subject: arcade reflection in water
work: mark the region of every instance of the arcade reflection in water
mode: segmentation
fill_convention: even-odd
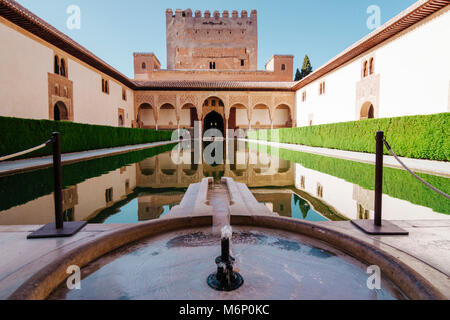
[[[196,141],[186,142],[169,152],[165,152],[137,163],[122,167],[101,175],[81,182],[64,190],[64,200],[65,220],[70,221],[87,220],[91,223],[131,223],[156,219],[169,212],[171,208],[180,203],[188,186],[201,181],[204,177],[214,177],[216,181],[225,176],[247,185],[254,194],[257,200],[282,216],[295,217],[311,220],[326,220],[325,216],[316,212],[308,202],[295,193],[295,166],[289,161],[255,150],[247,150],[245,143],[230,140],[223,142],[222,159],[212,164],[206,163],[202,154],[197,158],[201,161],[195,161],[195,147],[202,153],[207,144]],[[54,218],[53,194],[48,194],[0,212],[0,225],[34,225],[52,222]]]

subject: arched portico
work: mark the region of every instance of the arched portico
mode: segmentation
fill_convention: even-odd
[[[144,103],[139,106],[136,120],[138,128],[152,129],[156,129],[156,125],[155,112],[152,106],[148,103]]]
[[[251,128],[254,129],[270,129],[272,125],[270,110],[268,106],[264,104],[259,104],[254,106],[252,111]]]
[[[280,104],[275,108],[273,118],[273,128],[287,128],[292,127],[293,123],[291,108],[288,105],[284,104]]]

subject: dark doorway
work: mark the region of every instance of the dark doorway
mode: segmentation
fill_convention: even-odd
[[[374,109],[372,105],[371,105],[368,112],[368,117],[369,119],[373,119],[374,117]]]
[[[213,111],[207,115],[204,120],[204,132],[210,129],[217,129],[222,132],[222,136],[224,133],[224,121],[222,116],[218,113],[214,111]]]
[[[68,114],[67,109],[64,103],[63,102],[59,102],[55,104],[54,109],[54,119],[55,121],[68,120]]]

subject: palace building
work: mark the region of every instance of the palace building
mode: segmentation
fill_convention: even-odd
[[[70,121],[91,124],[173,130],[179,128],[191,129],[198,120],[204,129],[217,128],[225,134],[227,129],[263,129],[292,127],[373,118],[450,112],[450,44],[449,37],[450,23],[449,0],[421,0],[359,41],[299,82],[293,82],[294,59],[292,55],[275,55],[267,62],[265,70],[258,70],[258,26],[257,11],[219,11],[166,10],[167,69],[163,69],[157,57],[152,53],[134,53],[134,79],[129,78],[13,0],[0,0],[0,116]]]

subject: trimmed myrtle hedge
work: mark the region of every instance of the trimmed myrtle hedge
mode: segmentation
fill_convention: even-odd
[[[1,139],[0,148],[0,156],[12,154],[34,147],[43,143],[50,139],[52,132],[61,132],[61,145],[62,153],[66,153],[131,145],[154,142],[171,140],[171,131],[162,131],[127,128],[94,125],[66,122],[43,120],[36,120],[17,118],[0,117],[0,135]],[[22,158],[26,158],[49,155],[52,153],[52,146],[50,145],[45,148],[23,156]]]
[[[254,139],[285,143],[304,145],[360,152],[375,153],[375,136],[377,131],[384,131],[387,140],[396,154],[403,157],[449,161],[450,157],[450,112],[440,114],[400,117],[394,118],[372,119],[350,122],[330,124],[306,127],[266,130],[250,131],[248,135],[250,139]],[[386,148],[384,153],[389,154]]]
[[[374,165],[318,155],[267,146],[262,147],[258,144],[250,143],[249,147],[253,149],[269,153],[270,154],[277,153],[280,158],[299,164],[307,168],[340,178],[369,190],[374,190],[375,172]],[[406,200],[414,204],[424,206],[430,208],[436,212],[450,214],[450,209],[448,200],[428,188],[418,181],[406,171],[402,170],[385,167],[383,170],[383,193],[398,199]],[[445,177],[416,173],[422,178],[437,188],[447,193],[450,193],[450,186],[449,179]]]

